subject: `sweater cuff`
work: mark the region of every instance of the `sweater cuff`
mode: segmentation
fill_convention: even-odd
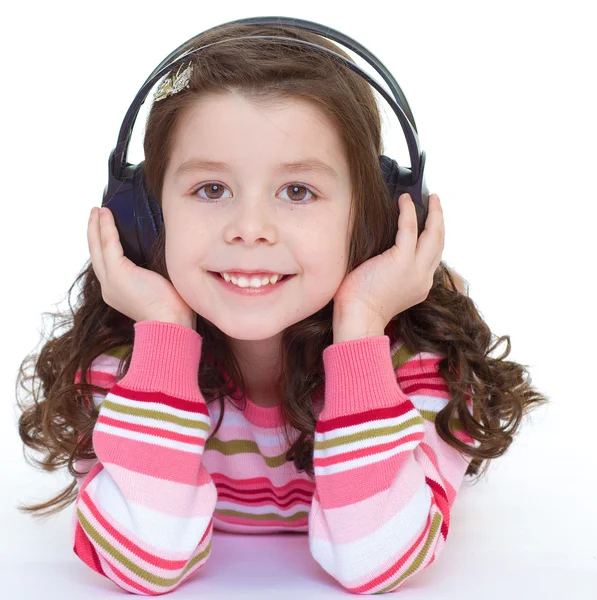
[[[202,337],[194,330],[182,325],[159,321],[142,321],[134,323],[134,344],[128,371],[117,384],[130,390],[160,392],[178,398],[197,401],[204,400],[198,384],[198,374],[202,344]]]
[[[389,336],[383,335],[342,342],[326,347],[323,353],[325,376],[325,402],[321,417],[325,420],[342,416],[361,413],[372,409],[391,407],[410,400],[399,386],[391,357]]]

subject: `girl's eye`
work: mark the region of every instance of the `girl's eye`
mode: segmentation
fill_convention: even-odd
[[[291,196],[290,199],[295,201],[292,203],[306,203],[307,200],[303,197],[305,193],[300,191],[305,189],[307,193],[311,194],[311,198],[307,199],[318,199],[319,197],[308,187],[298,184],[288,184],[284,189],[289,188]],[[203,184],[192,191],[192,195],[194,195],[205,188],[208,196],[199,195],[200,198],[210,201],[214,201],[222,198],[216,196],[218,195],[217,188],[224,188],[223,184],[213,183],[206,183],[208,184]],[[301,196],[298,198],[295,196]]]

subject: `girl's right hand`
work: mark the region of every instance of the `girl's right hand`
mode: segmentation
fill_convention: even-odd
[[[131,318],[136,322],[154,320],[177,323],[195,329],[196,321],[196,314],[184,301],[170,282],[158,273],[137,265],[125,256],[111,210],[105,206],[101,212],[95,206],[91,212],[88,224],[88,243],[93,269],[101,285],[103,300],[114,309]]]

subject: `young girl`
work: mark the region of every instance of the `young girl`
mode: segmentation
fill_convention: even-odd
[[[213,530],[258,534],[271,532],[307,532],[312,557],[346,589],[359,595],[394,591],[440,556],[449,533],[451,510],[465,475],[479,474],[482,463],[504,454],[532,406],[549,400],[532,388],[524,366],[504,359],[510,351],[509,337],[499,338],[492,347],[492,334],[464,289],[463,281],[440,260],[444,244],[443,212],[437,194],[431,194],[425,229],[418,239],[414,205],[407,194],[392,202],[377,159],[382,152],[381,118],[370,84],[320,51],[244,40],[214,46],[190,58],[192,69],[188,88],[155,100],[145,126],[145,177],[148,187],[159,200],[165,223],[153,248],[150,268],[139,267],[125,257],[110,209],[92,210],[87,229],[91,261],[72,286],[82,279],[82,293],[67,329],[25,360],[32,361],[44,395],[21,404],[20,439],[29,447],[44,454],[44,470],[67,466],[74,480],[58,497],[21,510],[51,515],[73,503],[73,551],[92,569],[128,592],[156,596],[174,590],[209,561]],[[254,34],[285,35],[324,45],[350,58],[327,38],[286,26],[227,25],[204,35],[203,42]],[[500,359],[488,356],[504,338],[509,350]]]

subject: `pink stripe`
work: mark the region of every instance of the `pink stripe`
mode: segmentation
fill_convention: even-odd
[[[93,442],[96,454],[102,462],[117,464],[126,469],[133,471],[147,474],[170,481],[199,486],[209,483],[209,475],[204,469],[200,469],[201,459],[201,452],[188,452],[125,438],[117,438],[113,435],[96,430],[93,434]]]
[[[97,370],[89,369],[87,375],[88,383],[101,387],[110,389],[114,384],[116,380],[115,376],[111,373],[106,372]],[[74,383],[81,383],[82,375],[82,371],[78,370],[75,375]]]
[[[101,566],[97,552],[78,520],[75,521],[75,539],[73,548],[78,557],[93,570],[104,576],[106,576]]]
[[[389,465],[382,474],[378,464],[376,470],[370,474],[374,482],[366,486],[362,485],[362,474],[352,473],[346,489],[350,489],[350,483],[359,479],[362,488],[358,494],[353,492],[349,497],[342,493],[342,489],[327,481],[318,480],[318,487],[322,496],[315,501],[320,509],[310,514],[316,537],[321,537],[329,541],[328,532],[333,532],[334,544],[343,544],[353,542],[366,537],[373,531],[377,531],[397,514],[401,513],[406,505],[410,503],[425,484],[425,479],[417,462],[410,456],[398,470]],[[357,502],[359,506],[359,519],[354,518],[354,506]],[[392,510],[380,510],[380,507],[391,506]],[[395,477],[399,471],[400,479]],[[396,490],[400,490],[400,494],[396,495]],[[347,521],[351,526],[346,526]]]
[[[126,399],[141,402],[156,403],[176,409],[192,413],[202,414],[206,416],[209,414],[205,403],[202,397],[198,399],[187,400],[159,391],[146,391],[135,389],[130,389],[120,384],[115,384],[111,390],[112,394]]]
[[[281,486],[274,486],[272,481],[268,478],[263,476],[248,478],[244,478],[240,480],[226,476],[225,474],[216,471],[211,473],[212,479],[216,483],[218,490],[224,487],[233,488],[238,490],[273,489],[278,497],[294,492],[301,491],[311,495],[314,491],[315,483],[309,480],[299,479],[293,479]],[[247,465],[247,469],[255,466],[257,462],[257,458]],[[257,468],[256,471],[261,471]]]
[[[251,497],[242,497],[240,492],[232,493],[228,493],[224,490],[218,489],[218,500],[234,503],[238,506],[241,511],[243,507],[249,507],[271,505],[281,511],[285,511],[297,505],[309,505],[311,501],[312,496],[306,496],[299,494],[294,495],[290,497],[284,502],[278,500],[268,493],[262,495]]]
[[[358,449],[352,451],[334,455],[326,458],[314,458],[313,461],[314,466],[321,467],[325,467],[345,462],[367,456],[373,456],[379,453],[396,448],[409,442],[424,439],[424,434],[420,432],[416,432],[390,442],[369,447]],[[366,467],[371,466],[366,464]]]
[[[114,480],[128,482],[127,499],[140,505],[173,517],[205,518],[211,516],[211,507],[215,502],[218,493],[212,481],[208,480],[203,486],[191,486],[155,477],[151,475],[130,471],[116,464],[109,464],[109,470]],[[190,502],[189,498],[197,497],[195,501]]]

